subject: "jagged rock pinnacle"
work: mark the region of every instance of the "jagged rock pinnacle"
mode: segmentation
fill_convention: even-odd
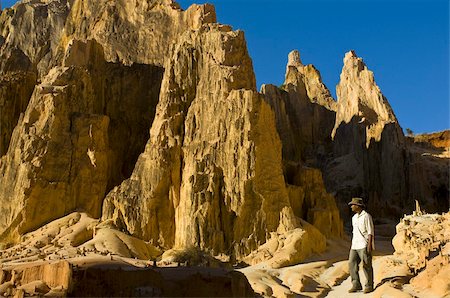
[[[355,50],[351,50],[346,53],[344,58],[344,62],[351,58],[358,58],[357,54],[356,54]]]
[[[298,50],[292,50],[288,55],[288,62],[287,67],[292,66],[298,67],[299,66],[303,66],[303,65],[301,61],[300,54]]]
[[[346,53],[343,61],[344,65],[340,77],[340,81],[337,87],[338,107],[335,126],[332,133],[333,139],[338,127],[343,123],[349,123],[354,116],[360,117],[362,122],[366,123],[367,129],[367,147],[372,138],[379,142],[385,124],[397,122],[396,118],[388,102],[375,82],[373,72],[369,70],[361,58],[356,55],[355,51],[352,50]]]

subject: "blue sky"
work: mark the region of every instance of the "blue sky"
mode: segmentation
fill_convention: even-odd
[[[376,81],[383,93],[388,99],[402,127],[411,129],[416,133],[437,131],[450,128],[449,85],[449,0],[345,0],[341,1],[325,0],[196,0],[179,0],[180,5],[185,9],[192,3],[211,3],[215,5],[219,23],[231,24],[234,29],[242,29],[245,33],[257,80],[258,88],[265,83],[279,85],[283,82],[288,53],[295,48],[299,50],[304,64],[314,64],[320,72],[325,83],[334,96],[342,66],[345,52],[354,49],[374,73]],[[2,0],[5,7],[16,1]]]

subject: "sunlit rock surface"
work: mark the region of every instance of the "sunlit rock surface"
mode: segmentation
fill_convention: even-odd
[[[89,257],[100,257],[109,262],[132,260],[134,266],[161,265],[188,266],[191,261],[203,266],[259,265],[282,269],[324,252],[332,241],[345,239],[343,224],[350,216],[347,203],[352,196],[363,196],[373,217],[396,219],[412,210],[417,199],[428,212],[448,211],[449,183],[449,131],[406,138],[390,106],[375,82],[374,75],[353,50],[345,54],[336,102],[313,65],[303,65],[298,50],[289,53],[284,83],[278,87],[266,83],[258,93],[251,58],[247,50],[244,32],[217,23],[213,5],[194,5],[183,11],[175,1],[38,0],[20,2],[0,14],[0,229],[1,264],[10,266],[7,273],[1,272],[0,295],[68,294],[69,272],[86,287],[103,279],[85,279],[77,270],[67,271],[64,261],[53,267],[52,261],[67,260],[77,266]],[[319,289],[322,294],[335,286],[317,279],[316,268],[299,276],[300,282],[286,281],[293,289],[273,287],[281,295]],[[205,293],[232,284],[230,295],[251,295],[245,278],[222,272],[219,279],[212,279]],[[411,268],[444,278],[439,269],[446,259],[425,257],[434,266],[423,268],[424,252],[419,252],[416,265],[403,262],[403,269]],[[142,275],[132,273],[124,279],[130,281],[122,295],[137,295],[142,284],[131,282],[152,276],[165,281],[167,272],[150,272]],[[202,278],[185,277],[180,292],[159,288],[150,293],[140,289],[142,295],[182,294],[189,290],[189,284]],[[18,286],[15,265],[33,263],[27,276]],[[326,279],[337,281],[346,273],[345,268],[338,264],[334,269],[341,277]],[[425,273],[412,279],[411,285],[419,284]],[[413,249],[414,241],[395,241]],[[60,270],[64,271],[57,282],[50,277]],[[117,271],[105,273],[115,281]],[[261,293],[271,295],[268,287],[262,287]],[[94,288],[92,295],[108,294]]]

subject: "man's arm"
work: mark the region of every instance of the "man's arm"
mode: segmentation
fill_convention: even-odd
[[[373,235],[369,234],[368,237],[368,242],[367,249],[368,253],[371,253],[373,248]]]
[[[367,223],[368,239],[367,251],[370,253],[372,252],[374,245],[373,240],[374,242],[374,228],[372,218],[368,213],[367,219]]]

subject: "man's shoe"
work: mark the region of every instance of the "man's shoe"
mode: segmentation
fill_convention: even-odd
[[[350,293],[352,293],[362,290],[362,288],[360,287],[353,287],[347,291]]]
[[[373,288],[371,287],[366,288],[364,289],[364,293],[369,293],[373,291]]]

